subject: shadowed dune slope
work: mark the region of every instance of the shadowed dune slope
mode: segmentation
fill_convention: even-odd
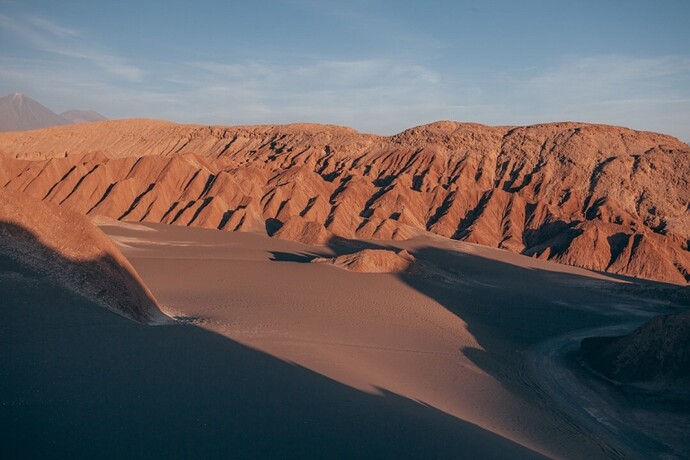
[[[690,380],[690,310],[680,313],[657,316],[626,336],[616,337],[595,337],[582,340],[581,352],[590,365],[596,370],[613,379],[625,382],[685,382],[686,388]],[[690,307],[690,288],[683,288],[680,301]]]
[[[29,132],[0,134],[0,186],[28,193],[36,198],[73,207],[78,212],[130,221],[156,222],[237,231],[264,231],[276,237],[321,245],[333,237],[401,240],[426,232],[591,269],[682,284],[690,282],[690,147],[670,136],[617,127],[568,122],[519,127],[496,127],[444,121],[414,128],[390,137],[362,134],[348,128],[309,124],[228,127],[182,125],[150,120],[118,120]]]
[[[19,266],[39,274],[44,281],[64,287],[108,309],[134,320],[146,323],[163,323],[167,318],[160,310],[150,291],[146,288],[134,269],[106,235],[91,224],[87,218],[65,208],[35,200],[14,192],[0,190],[0,256]]]
[[[151,328],[112,315],[61,286],[44,283],[40,275],[0,255],[0,312],[4,319],[0,324],[0,419],[4,428],[0,434],[0,457],[4,458],[295,458],[398,458],[402,459],[484,457],[509,459],[545,457],[502,437],[426,405],[382,389],[378,394],[366,393],[205,330],[187,325]]]

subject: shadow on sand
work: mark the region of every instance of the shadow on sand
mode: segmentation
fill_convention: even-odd
[[[150,327],[122,318],[59,286],[46,283],[42,276],[4,256],[0,256],[0,368],[0,457],[5,458],[473,458],[531,458],[539,455],[499,436],[423,404],[382,390],[378,395],[359,391],[296,365],[278,359],[190,324]]]
[[[634,321],[641,321],[639,313],[646,309],[668,309],[670,305],[660,305],[659,300],[669,299],[678,287],[661,283],[648,282],[625,284],[573,274],[524,267],[473,255],[432,247],[423,247],[413,252],[419,265],[428,269],[400,275],[402,280],[419,292],[436,301],[464,321],[480,347],[461,348],[462,354],[498,381],[506,389],[527,402],[570,432],[572,439],[580,439],[581,443],[577,450],[567,453],[572,458],[628,458],[630,445],[618,445],[620,441],[592,433],[588,427],[558,407],[533,372],[551,372],[547,369],[531,370],[530,359],[537,346],[550,340],[583,329],[604,327]],[[576,356],[562,357],[563,363],[588,379],[587,372],[580,371]],[[649,452],[672,452],[674,448],[658,445],[653,441],[644,448],[654,449]],[[557,452],[561,449],[547,436],[541,436],[543,445]],[[450,271],[449,282],[442,275]],[[635,446],[633,455],[639,455]],[[429,276],[429,272],[442,276]]]
[[[468,330],[480,346],[464,348],[458,351],[501,384],[507,390],[531,405],[542,414],[556,421],[556,426],[571,432],[571,439],[582,441],[577,451],[568,451],[571,458],[605,458],[625,456],[620,447],[594,434],[557,407],[530,370],[529,355],[537,345],[578,330],[603,327],[633,321],[641,321],[639,314],[642,310],[674,308],[663,304],[679,287],[668,284],[617,277],[607,280],[576,274],[522,266],[473,254],[426,245],[410,251],[417,258],[412,272],[399,274],[399,278],[412,288],[437,302],[466,323]],[[565,449],[547,435],[537,435],[546,447],[558,452]],[[337,253],[353,252],[339,242],[329,248]],[[633,284],[617,283],[613,280],[634,281]],[[377,247],[368,241],[367,247]],[[352,241],[350,248],[358,246]],[[579,366],[571,362],[573,368]]]

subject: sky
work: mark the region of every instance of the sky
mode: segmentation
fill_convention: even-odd
[[[581,0],[391,1],[269,0],[239,1],[82,1],[0,0],[0,96],[15,92],[27,94],[58,113],[72,108],[93,109],[110,118],[147,117],[187,123],[235,125],[313,122],[344,125],[369,133],[392,134],[407,128],[438,120],[455,120],[497,125],[521,125],[564,120],[611,124],[668,133],[690,142],[690,0]]]

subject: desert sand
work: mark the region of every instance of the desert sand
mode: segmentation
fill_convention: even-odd
[[[652,315],[680,308],[662,300],[674,286],[621,279],[471,244],[426,236],[406,241],[339,241],[325,248],[251,234],[153,224],[135,224],[99,219],[102,228],[117,244],[176,325],[145,326],[123,318],[4,259],[0,268],[3,348],[2,381],[3,456],[191,457],[372,458],[646,458],[659,455],[683,456],[690,451],[682,430],[688,416],[656,407],[640,410],[607,391],[568,356],[584,335],[622,325],[629,331]],[[370,251],[409,252],[413,264],[401,273],[359,273],[311,260]],[[634,426],[626,422],[634,409]]]
[[[555,359],[544,364],[544,344],[584,330],[639,323],[660,312],[686,307],[663,302],[677,288],[651,283],[632,282],[479,246],[423,236],[409,241],[337,241],[327,248],[265,238],[261,235],[185,229],[157,225],[152,232],[114,227],[103,227],[117,241],[159,299],[166,312],[256,350],[300,366],[365,393],[375,395],[395,394],[463,420],[541,455],[565,458],[604,458],[674,451],[679,444],[688,452],[677,432],[659,434],[668,447],[640,436],[640,445],[619,445],[619,440],[601,431],[599,414],[575,414],[552,393]],[[331,260],[361,260],[363,252],[380,256],[366,259],[366,272],[385,267],[392,257],[412,259],[400,250],[414,254],[414,264],[397,273],[356,273],[328,264],[306,262],[341,255]],[[459,435],[458,443],[484,457],[482,442],[472,448],[472,438]],[[628,405],[614,400],[590,403],[595,407],[610,404],[628,411]],[[457,455],[439,446],[429,457]],[[574,338],[571,346],[576,350],[580,339]],[[645,295],[641,290],[662,291]],[[593,391],[592,397],[600,397],[601,392]]]

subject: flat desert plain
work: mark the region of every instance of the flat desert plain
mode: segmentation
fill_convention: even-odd
[[[663,299],[666,285],[605,275],[472,244],[426,236],[400,242],[337,240],[326,246],[312,246],[254,234],[152,224],[131,224],[103,221],[100,226],[119,246],[172,320],[170,325],[146,326],[120,317],[56,287],[50,287],[0,261],[0,288],[2,312],[2,382],[2,457],[198,458],[621,458],[682,457],[690,455],[687,414],[662,399],[650,400],[639,387],[612,387],[582,366],[576,352],[583,337],[628,332],[655,314],[677,311],[679,307]],[[378,258],[351,265],[311,262],[366,249],[409,252],[410,267],[388,273],[377,273]]]

